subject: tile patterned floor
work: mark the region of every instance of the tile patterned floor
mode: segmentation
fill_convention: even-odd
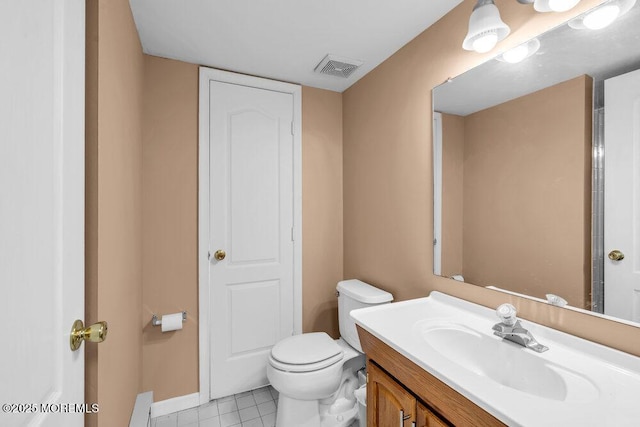
[[[212,401],[195,408],[151,419],[151,427],[275,427],[278,392],[270,386],[222,398]]]

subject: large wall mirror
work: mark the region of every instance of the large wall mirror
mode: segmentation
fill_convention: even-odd
[[[466,282],[546,300],[549,293],[567,300],[569,306],[592,311],[629,322],[640,322],[640,1],[608,27],[597,30],[585,29],[579,18],[548,31],[520,48],[520,63],[505,55],[501,55],[435,88],[433,92],[434,121],[435,225],[434,273]]]

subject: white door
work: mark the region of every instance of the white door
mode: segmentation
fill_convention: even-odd
[[[209,235],[210,341],[211,362],[210,377],[210,399],[252,389],[268,384],[265,368],[271,347],[281,339],[294,334],[294,153],[293,120],[294,102],[292,94],[250,86],[210,80],[209,85],[209,177],[210,229]]]
[[[605,253],[614,258],[617,250],[625,257],[620,260],[605,259],[605,283],[604,300],[605,314],[640,322],[640,70],[605,80],[605,137],[604,141],[605,157],[605,220],[604,237]]]
[[[84,0],[0,1],[0,159],[0,326],[0,360],[0,426],[82,426],[84,421],[84,356],[82,351],[71,352],[69,341],[70,330],[75,319],[83,319],[84,302]]]

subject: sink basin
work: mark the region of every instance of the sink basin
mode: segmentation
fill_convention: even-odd
[[[598,399],[598,389],[583,376],[542,359],[539,355],[523,347],[491,335],[483,334],[464,325],[448,322],[419,321],[415,326],[417,332],[429,347],[460,367],[480,376],[486,377],[502,386],[547,399],[562,401],[586,401]],[[570,386],[573,390],[571,394],[567,393]]]
[[[640,394],[640,358],[522,319],[522,326],[531,332],[539,343],[549,347],[548,351],[540,353],[493,335],[492,326],[498,322],[494,310],[437,292],[432,292],[430,297],[354,310],[350,314],[357,324],[404,357],[432,375],[509,426],[577,425],[592,426],[616,426],[637,425],[640,414],[637,398]]]

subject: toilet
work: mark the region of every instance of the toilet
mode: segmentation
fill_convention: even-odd
[[[393,298],[391,294],[358,280],[345,280],[337,284],[339,329],[341,337],[334,341],[329,335],[323,332],[296,335],[283,339],[272,348],[267,369],[267,376],[271,384],[279,393],[276,423],[276,427],[348,427],[357,418],[358,406],[354,394],[359,385],[357,372],[365,366],[365,359],[358,337],[355,323],[349,314],[352,310],[391,302]]]

